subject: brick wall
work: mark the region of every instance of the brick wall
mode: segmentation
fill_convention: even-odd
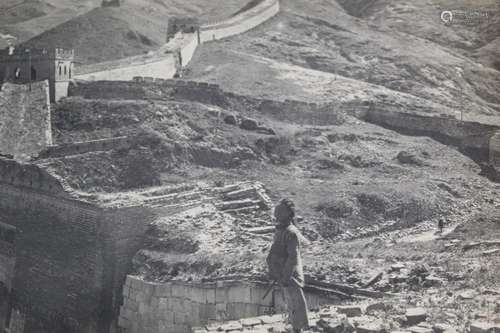
[[[21,159],[26,159],[31,156],[35,156],[48,145],[51,144],[51,132],[50,111],[49,88],[48,81],[32,83],[30,92],[29,85],[21,85],[6,83],[1,86],[0,95],[0,154],[11,155]]]
[[[131,259],[140,247],[147,224],[154,216],[149,209],[141,207],[101,207],[74,199],[57,179],[35,165],[23,165],[10,160],[0,159],[0,220],[10,222],[18,231],[15,247],[16,251],[16,265],[12,280],[13,306],[21,311],[15,325],[26,326],[26,331],[49,332],[66,332],[107,333],[117,317],[122,298],[121,288],[131,267]],[[11,266],[0,259],[0,272],[7,272]]]
[[[1,222],[0,223],[0,331],[2,331],[6,326],[10,308],[10,297],[12,282],[14,275],[14,269],[16,260],[15,253],[15,243],[16,229],[11,225]]]
[[[47,147],[47,149],[40,153],[40,158],[45,158],[58,157],[79,154],[97,151],[102,151],[114,149],[123,149],[128,148],[141,138],[131,137],[121,136],[123,137],[116,137],[108,139],[103,139],[80,142],[75,142],[70,144],[52,145]]]
[[[202,283],[191,283],[176,281],[165,283],[153,283],[144,281],[137,277],[128,275],[123,289],[124,303],[120,310],[119,326],[129,333],[155,333],[159,332],[170,333],[191,332],[191,327],[203,325],[210,322],[231,320],[258,316],[268,314],[273,307],[278,312],[283,312],[285,308],[282,294],[277,290],[270,293],[263,300],[267,287],[265,283],[237,281],[222,281]],[[330,304],[339,300],[313,294],[306,294],[309,307],[316,307],[322,304]]]
[[[100,255],[97,242],[99,229],[100,211],[88,205],[66,199],[54,197],[31,189],[2,184],[0,188],[0,211],[3,217],[13,223],[19,232],[16,242],[17,259],[13,285],[14,298],[13,303],[16,308],[24,310],[27,317],[27,330],[38,329],[42,332],[59,331],[75,332],[80,331],[98,332],[98,314],[101,301],[102,286],[100,282],[104,267],[99,259]]]

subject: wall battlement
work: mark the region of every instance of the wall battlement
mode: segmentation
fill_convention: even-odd
[[[178,71],[179,67],[185,67],[191,60],[199,44],[210,41],[217,40],[246,32],[254,28],[273,17],[279,12],[280,8],[279,0],[265,0],[254,7],[230,19],[213,24],[205,25],[198,30],[198,24],[192,20],[179,21],[179,28],[185,29],[194,36],[183,39],[181,45],[175,38],[171,38],[174,33],[169,33],[170,42],[166,44],[163,48],[175,51],[174,53],[164,54],[160,57],[156,56],[149,59],[141,59],[137,56],[123,59],[115,62],[109,62],[88,66],[81,72],[74,77],[77,79],[93,81],[98,80],[113,80],[117,81],[126,80],[131,80],[136,76],[146,73],[162,73],[164,79],[173,77]],[[176,60],[180,55],[181,61]],[[173,31],[177,29],[169,29]]]

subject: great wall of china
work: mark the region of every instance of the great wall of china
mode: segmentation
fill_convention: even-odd
[[[227,206],[245,199],[254,202],[266,201],[247,189],[259,186],[255,184],[236,184],[226,188],[196,189],[174,189],[166,195],[151,195],[124,206],[98,204],[71,192],[64,182],[41,168],[0,158],[0,207],[18,218],[17,212],[24,211],[14,236],[18,247],[23,248],[23,253],[17,254],[12,250],[12,239],[5,231],[0,239],[0,282],[16,289],[19,305],[11,314],[11,333],[22,333],[27,320],[61,319],[69,331],[88,332],[109,332],[113,326],[123,333],[150,332],[191,332],[193,326],[202,326],[214,321],[223,321],[262,316],[251,320],[226,323],[219,331],[239,330],[251,326],[259,326],[283,320],[267,316],[271,308],[279,312],[285,310],[279,290],[275,290],[266,298],[262,299],[267,286],[257,281],[173,282],[163,283],[148,282],[129,274],[131,258],[140,247],[147,224],[160,215],[172,215],[205,203],[220,204],[223,194],[248,191],[236,200],[224,200]],[[500,127],[442,117],[430,117],[401,113],[389,113],[362,103],[344,108],[328,103],[320,104],[289,100],[279,101],[253,98],[224,91],[217,85],[200,82],[171,79],[178,69],[177,53],[171,52],[161,56],[142,56],[81,68],[68,90],[68,95],[91,99],[189,100],[219,106],[252,103],[258,113],[284,121],[318,126],[338,124],[343,113],[351,113],[366,121],[413,135],[425,135],[459,147],[466,154],[479,161],[488,161],[500,171]],[[187,65],[200,44],[246,32],[279,13],[279,0],[266,0],[254,8],[230,20],[204,25],[197,34],[179,36],[164,49],[179,50],[183,66]],[[120,137],[53,146],[51,136],[48,88],[36,86],[34,93],[45,96],[37,102],[44,105],[43,117],[34,117],[30,119],[40,130],[35,137],[44,143],[34,149],[42,158],[67,156],[95,151],[125,148],[142,138]],[[309,303],[314,306],[339,302],[340,298],[325,291],[314,291],[307,294]],[[73,250],[64,254],[51,248],[62,240]],[[205,200],[201,194],[205,191],[217,199]],[[52,221],[49,225],[39,225],[39,218]],[[54,282],[54,270],[64,272]],[[0,229],[12,232],[0,223]],[[2,90],[2,94],[8,94],[10,88]],[[16,149],[7,151],[15,155]],[[16,262],[18,270],[12,269]]]
[[[191,34],[179,32],[175,38],[161,48],[159,52],[152,55],[131,57],[117,61],[113,61],[85,66],[77,68],[75,78],[83,80],[130,80],[135,76],[148,76],[166,79],[172,78],[177,71],[189,63],[199,45],[211,41],[225,38],[246,32],[258,26],[276,15],[280,9],[279,0],[265,0],[254,7],[227,20],[204,25],[196,32]]]

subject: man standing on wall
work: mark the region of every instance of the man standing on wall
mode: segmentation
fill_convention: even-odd
[[[277,223],[274,239],[267,261],[270,277],[278,282],[283,290],[289,313],[289,320],[293,328],[293,332],[300,332],[308,327],[307,306],[304,294],[302,289],[304,285],[304,279],[300,251],[300,240],[304,238],[294,224],[295,208],[293,201],[284,198],[275,208],[274,213]]]

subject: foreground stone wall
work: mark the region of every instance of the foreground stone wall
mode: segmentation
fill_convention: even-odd
[[[16,260],[15,255],[15,239],[16,229],[11,225],[1,222],[0,223],[0,330],[3,331],[6,326],[7,318],[10,308],[10,299],[12,280],[14,276],[14,269]]]
[[[124,302],[120,312],[119,327],[123,329],[128,333],[155,333],[159,332],[170,333],[191,332],[192,327],[204,325],[210,322],[233,320],[269,314],[272,310],[280,312],[286,311],[282,293],[278,289],[270,293],[263,299],[268,286],[264,283],[239,281],[223,281],[200,283],[192,283],[177,281],[165,283],[153,283],[144,281],[137,277],[128,275],[123,290]],[[306,294],[309,307],[317,307],[323,304],[331,304],[339,301],[338,299],[312,294]]]
[[[21,85],[6,83],[1,86],[0,93],[0,154],[8,155],[12,155],[17,158],[26,160],[31,156],[35,156],[48,145],[52,142],[51,130],[50,111],[49,85],[48,81],[32,83],[30,92],[29,85]]]
[[[107,333],[117,317],[121,300],[121,288],[131,267],[131,259],[140,247],[147,224],[153,216],[149,209],[141,207],[108,207],[84,202],[74,198],[56,178],[34,165],[23,165],[10,160],[0,159],[0,220],[9,222],[18,232],[16,240],[16,266],[12,277],[12,260],[0,260],[0,273],[10,279],[14,297],[12,303],[13,308],[11,325],[25,327],[28,332],[91,332]]]
[[[15,273],[12,285],[14,292],[13,306],[17,309],[22,309],[27,318],[26,329],[47,332],[63,329],[69,332],[88,331],[97,333],[99,324],[96,314],[101,304],[101,286],[100,281],[104,268],[100,255],[97,237],[100,212],[84,204],[57,197],[25,187],[21,188],[7,184],[0,184],[0,214],[6,219],[12,222],[19,232],[16,242],[17,253]]]

